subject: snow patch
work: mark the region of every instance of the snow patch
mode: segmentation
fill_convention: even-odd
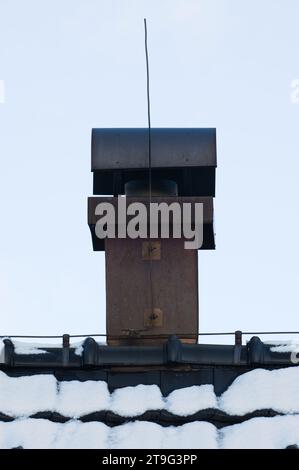
[[[3,364],[5,361],[4,353],[5,349],[3,344],[1,347],[1,343],[0,346],[0,364]]]
[[[175,427],[176,426],[163,427],[154,423],[142,421],[136,421],[113,428],[110,433],[110,442],[111,448],[128,449],[181,449],[202,448],[211,449],[217,447],[217,431],[216,427],[209,423],[203,422],[195,422]]]
[[[75,349],[74,353],[77,355],[82,356],[83,352],[83,347],[84,341],[80,341],[82,342],[73,343],[72,342],[71,347],[74,347]]]
[[[26,449],[65,449],[119,449],[136,449],[140,448],[167,449],[214,449],[218,448],[229,449],[283,449],[290,445],[299,445],[299,416],[282,416],[271,418],[255,418],[240,424],[226,427],[219,431],[212,424],[204,422],[194,422],[179,426],[162,427],[154,423],[140,421],[125,424],[111,428],[102,423],[95,422],[85,423],[74,420],[64,424],[51,422],[43,419],[18,419],[12,422],[0,422],[0,448],[5,449],[21,446]]]
[[[269,371],[262,369],[257,369],[244,374],[235,379],[232,385],[222,395],[219,400],[219,405],[220,409],[231,415],[242,415],[263,409],[272,409],[280,413],[299,413],[299,367],[291,367],[287,368]]]
[[[75,420],[64,424],[51,422],[43,419],[27,419],[20,419],[7,423],[0,423],[0,448],[7,449],[21,446],[26,449],[54,448],[59,449],[137,449],[190,448],[217,448],[217,429],[209,423],[197,422],[175,427],[164,427],[148,422],[134,422],[111,428],[102,423],[95,422],[83,423]]]
[[[175,390],[168,395],[166,402],[166,409],[170,412],[176,415],[182,416],[186,416],[191,415],[201,410],[212,408],[218,408],[216,395],[215,394],[213,385],[203,385],[199,386],[193,386],[176,390]]]
[[[27,449],[34,449],[53,448],[57,430],[57,423],[53,423],[47,420],[41,419],[19,419],[8,423],[0,422],[0,449],[8,449],[20,446]]]
[[[257,369],[239,376],[227,390],[217,400],[212,385],[193,386],[176,390],[171,393],[167,397],[163,397],[157,385],[140,385],[133,387],[126,387],[116,390],[110,395],[106,382],[89,380],[85,382],[75,381],[68,381],[58,382],[54,376],[42,374],[30,376],[11,377],[0,371],[0,412],[15,417],[27,417],[35,413],[45,411],[55,411],[64,416],[75,418],[98,411],[111,411],[126,418],[139,416],[149,410],[166,410],[175,415],[184,416],[189,416],[201,410],[210,408],[219,409],[229,414],[242,416],[260,409],[272,409],[278,413],[287,414],[299,413],[299,367],[291,367],[270,371],[262,369]]]
[[[108,410],[110,406],[110,396],[107,383],[102,381],[93,381],[89,380],[84,382],[74,381],[70,381],[60,382],[58,397],[57,395],[56,411],[64,416],[75,418],[97,411]]]
[[[149,410],[167,410],[174,414],[185,416],[193,414],[202,409],[218,407],[212,385],[206,385],[190,387],[174,391],[165,399],[157,385],[139,385],[135,387],[127,387],[116,390],[110,395],[107,384],[103,381],[66,381],[58,382],[54,376],[42,374],[30,376],[11,377],[0,371],[0,412],[15,417],[29,416],[35,413],[45,411],[55,411],[66,417],[75,418],[99,411],[108,410],[124,417],[134,417],[139,416]]]
[[[151,422],[141,421],[140,422],[136,421],[136,422],[127,423],[123,425],[117,426],[111,429],[110,436],[110,446],[114,449],[136,449],[140,448],[147,449],[155,449],[162,448],[162,444],[165,428],[157,424]]]
[[[40,411],[54,411],[56,402],[57,384],[55,377],[51,375],[40,374],[40,375],[16,377],[10,377],[0,371],[0,410],[1,412],[10,416],[17,417],[29,416]]]
[[[195,421],[196,422],[189,423],[176,427],[172,426],[165,428],[163,441],[162,442],[162,448],[168,449],[213,449],[217,448],[217,442],[218,434],[217,429],[212,423]]]
[[[39,343],[30,343],[15,341],[13,341],[14,348],[14,352],[17,354],[24,355],[47,354],[49,352],[41,348],[47,347],[43,344]]]
[[[94,422],[84,423],[77,421],[70,421],[70,422],[58,425],[56,438],[53,444],[54,448],[59,449],[103,449],[108,448],[109,427],[102,423]]]
[[[62,349],[62,342],[58,343],[39,343],[35,342],[35,343],[23,341],[17,341],[10,338],[6,338],[11,340],[13,344],[15,353],[20,355],[45,354],[51,353],[45,349],[57,348]],[[83,352],[83,347],[84,341],[70,342],[70,348],[74,349],[74,354],[81,356]],[[2,343],[0,351],[0,363],[4,363],[4,346],[3,341],[5,338],[2,338]]]
[[[281,342],[274,345],[270,348],[271,352],[282,353],[299,353],[299,344],[296,342],[292,341],[286,341],[283,343],[281,343]]]
[[[283,449],[290,445],[299,445],[299,416],[277,416],[279,417],[267,418],[254,418],[239,424],[223,428],[221,432],[220,447],[228,449]]]
[[[125,417],[134,417],[142,414],[149,410],[158,410],[164,408],[164,401],[160,390],[157,385],[141,385],[141,384],[134,387],[127,387],[118,389],[114,391],[111,397],[111,403],[110,410],[119,415]]]

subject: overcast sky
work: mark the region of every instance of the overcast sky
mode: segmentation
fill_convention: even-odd
[[[0,79],[6,88],[0,107],[0,208],[1,220],[0,243],[0,290],[1,334],[48,334],[105,332],[105,287],[104,254],[93,252],[87,221],[87,197],[92,194],[92,176],[90,172],[90,135],[92,127],[141,127],[147,125],[143,18],[147,17],[151,75],[152,127],[217,127],[218,164],[215,209],[217,251],[200,253],[200,327],[202,331],[261,330],[299,330],[299,229],[298,212],[299,190],[299,104],[291,101],[291,82],[299,78],[299,0],[134,0],[0,0]]]

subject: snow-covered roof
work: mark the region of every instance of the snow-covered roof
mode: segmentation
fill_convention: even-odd
[[[299,445],[299,367],[298,366],[274,370],[255,369],[238,377],[222,395],[215,396],[213,385],[196,385],[175,390],[164,397],[157,385],[141,385],[116,389],[111,393],[106,382],[97,380],[77,381],[79,380],[59,381],[51,374],[41,374],[17,377],[8,376],[5,372],[0,372],[0,448],[24,447],[29,448],[284,448],[290,445]]]

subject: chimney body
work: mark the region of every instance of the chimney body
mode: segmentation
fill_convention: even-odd
[[[216,143],[216,133],[214,129],[168,129],[164,128],[151,130],[151,195],[149,191],[149,180],[148,129],[103,129],[92,129],[92,168],[94,180],[94,197],[88,198],[88,223],[91,231],[94,251],[104,250],[106,259],[106,316],[108,344],[143,344],[147,345],[164,343],[169,335],[177,335],[184,343],[197,343],[198,323],[198,249],[185,249],[186,238],[182,226],[180,238],[175,238],[172,231],[174,219],[170,210],[170,238],[163,238],[160,220],[154,238],[150,233],[149,224],[147,238],[130,238],[127,233],[125,237],[119,235],[119,218],[122,210],[126,228],[133,215],[126,215],[127,209],[132,203],[143,203],[149,217],[151,203],[166,203],[169,207],[174,201],[183,214],[184,204],[189,203],[192,207],[192,222],[194,227],[195,219],[194,207],[197,202],[203,204],[203,243],[200,249],[215,249],[213,225],[213,198],[215,193]],[[98,238],[96,227],[100,218],[96,209],[100,203],[109,203],[114,209],[116,226],[114,238]]]

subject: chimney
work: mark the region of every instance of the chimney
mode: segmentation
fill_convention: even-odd
[[[94,251],[105,251],[106,263],[106,308],[107,340],[109,345],[148,345],[164,343],[170,335],[175,335],[186,343],[196,343],[198,330],[198,249],[185,249],[186,238],[183,229],[179,238],[173,236],[172,227],[169,238],[163,238],[160,221],[155,236],[144,238],[131,238],[119,234],[118,220],[124,216],[125,227],[133,215],[127,215],[126,210],[131,203],[143,203],[149,214],[150,203],[164,203],[168,205],[176,202],[178,207],[184,210],[184,204],[189,203],[192,208],[191,216],[193,227],[195,226],[195,203],[201,203],[203,210],[203,242],[199,249],[215,249],[213,222],[213,198],[215,194],[216,147],[216,130],[208,128],[157,128],[151,129],[151,171],[149,171],[149,131],[145,128],[118,128],[112,129],[105,128],[92,130],[92,154],[93,194],[97,196],[88,198],[88,222],[91,232]],[[116,223],[115,238],[98,238],[96,227],[100,219],[96,208],[103,203],[108,203],[114,209]],[[149,191],[149,174],[151,174],[151,191]],[[175,221],[170,217],[171,224]]]

